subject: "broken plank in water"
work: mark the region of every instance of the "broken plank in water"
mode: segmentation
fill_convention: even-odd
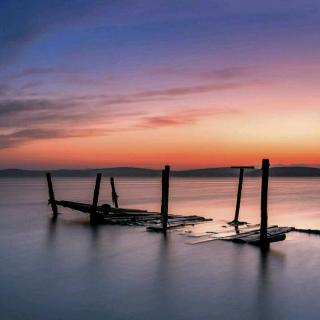
[[[88,204],[75,202],[62,200],[60,201],[56,201],[56,203],[57,205],[72,209],[78,211],[86,213],[90,213],[92,206]]]
[[[267,231],[267,238],[269,243],[274,242],[282,241],[285,240],[286,236],[285,234],[293,230],[293,228],[289,227],[274,227],[272,228],[268,228]],[[233,238],[227,239],[224,240],[230,240],[234,242],[245,243],[253,244],[258,245],[260,244],[260,230],[259,232],[253,234],[245,235],[241,235]]]
[[[187,226],[193,225],[196,223],[194,222],[182,222],[178,223],[168,224],[167,227],[168,230],[173,229],[175,229]],[[163,227],[162,224],[158,223],[160,224],[150,225],[146,227],[147,231],[156,231],[161,232],[163,231]]]
[[[260,238],[260,227],[254,224],[252,228],[248,227],[248,228],[239,229],[239,233],[235,233],[231,235],[230,234],[226,235],[224,235],[228,232],[220,233],[208,236],[207,238],[192,242],[190,243],[192,244],[196,244],[201,243],[218,240],[235,241],[242,238],[250,236],[257,236],[257,234]],[[269,234],[273,229],[279,229],[279,227],[277,226],[270,226],[268,229]],[[292,230],[292,228],[289,228],[290,230],[286,232],[288,232]],[[240,241],[237,242],[241,242],[241,239]]]
[[[253,224],[255,225],[248,225],[240,227],[237,230],[233,227],[222,228],[221,226],[216,226],[214,227],[219,227],[212,230],[215,233],[207,234],[201,234],[193,236],[194,235],[189,235],[192,237],[202,237],[202,239],[191,242],[193,244],[194,244],[211,241],[216,240],[226,240],[231,239],[234,237],[246,234],[247,235],[259,232],[260,228],[260,225],[259,225]]]
[[[308,229],[294,228],[294,231],[305,233],[317,235],[320,235],[320,230],[318,229]]]
[[[101,214],[107,214],[111,213],[118,214],[123,214],[138,215],[140,214],[151,215],[156,213],[149,212],[146,210],[127,208],[113,208],[109,205],[108,204],[104,204],[100,206],[97,206],[97,212]],[[92,208],[91,204],[77,202],[62,200],[60,201],[55,201],[57,205],[58,205],[78,211],[86,213],[90,213]]]
[[[137,225],[145,225],[152,224],[156,225],[160,223],[161,215],[159,212],[149,212],[146,210],[126,208],[112,208],[109,204],[104,204],[100,206],[97,206],[96,211],[97,215],[99,215],[99,222],[105,224]],[[200,216],[193,215],[185,216],[181,215],[169,214],[168,216],[170,224],[175,224],[168,228],[176,227],[188,224],[202,222],[210,220]],[[56,201],[56,204],[65,207],[78,211],[90,214],[92,209],[91,204],[82,203],[70,201],[60,200],[62,201]]]
[[[187,226],[192,226],[198,223],[200,223],[208,221],[212,221],[212,219],[207,219],[203,217],[197,216],[179,216],[177,219],[175,215],[169,215],[169,218],[167,228],[168,230],[173,229],[175,229]],[[153,225],[151,225],[147,226],[147,230],[150,231],[163,231],[163,228],[161,223]]]

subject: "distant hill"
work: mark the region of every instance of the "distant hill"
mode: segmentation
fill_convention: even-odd
[[[115,167],[113,168],[87,169],[77,170],[67,169],[55,170],[51,170],[52,175],[58,177],[89,177],[94,176],[100,171],[104,176],[125,177],[160,177],[161,173],[161,170],[143,168],[127,167]],[[239,175],[239,170],[223,167],[221,168],[214,168],[196,169],[188,170],[172,171],[172,176],[179,177],[235,177]],[[291,166],[285,167],[274,167],[270,168],[270,176],[275,177],[320,177],[320,168],[306,167],[301,166],[297,167]],[[11,169],[0,170],[0,177],[37,177],[44,176],[46,172],[45,170],[33,170]],[[257,177],[261,175],[260,169],[255,169],[246,171],[246,176]]]

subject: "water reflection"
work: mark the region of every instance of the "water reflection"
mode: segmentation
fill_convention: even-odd
[[[43,186],[37,181],[26,180],[18,187],[15,181],[0,203],[1,218],[0,247],[0,277],[2,288],[0,295],[0,308],[3,319],[44,319],[53,320],[60,316],[57,310],[63,310],[61,317],[68,319],[187,319],[317,319],[318,311],[319,284],[317,280],[320,246],[319,237],[290,233],[290,240],[272,244],[270,251],[264,254],[257,248],[247,245],[215,241],[194,245],[185,244],[186,237],[168,232],[167,238],[160,234],[146,232],[145,228],[120,226],[90,226],[88,216],[63,210],[57,221],[51,221],[50,209],[46,205],[47,192],[44,180]],[[213,217],[217,221],[219,215],[227,221],[228,214],[233,215],[234,198],[237,181],[220,179],[216,181],[182,180],[172,182],[172,210],[184,213],[204,213]],[[320,197],[320,179],[310,184],[302,181],[294,186],[293,194],[301,193],[298,198],[289,197],[293,181],[272,182],[278,189],[271,193],[271,224],[281,221],[293,223],[291,218],[314,227],[313,221],[319,219]],[[133,182],[123,179],[117,185],[124,206],[150,209],[159,207],[158,183],[145,181]],[[57,198],[85,201],[92,194],[87,182],[79,186],[76,178],[56,184]],[[244,204],[241,218],[258,216],[256,182],[247,178],[244,188]],[[36,182],[37,189],[28,187]],[[108,203],[108,198],[100,201]]]
[[[277,300],[277,284],[276,279],[281,278],[285,268],[286,260],[286,256],[285,252],[274,250],[276,249],[271,249],[267,251],[260,250],[259,253],[258,266],[258,270],[256,282],[257,284],[257,291],[255,305],[257,314],[259,314],[259,319],[272,319],[274,311],[272,307],[276,298]]]
[[[48,219],[48,226],[47,231],[48,229],[47,236],[47,245],[50,246],[51,246],[56,237],[57,228],[57,224],[58,222],[57,217],[52,217]]]

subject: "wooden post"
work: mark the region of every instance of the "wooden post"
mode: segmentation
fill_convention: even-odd
[[[239,215],[241,199],[242,189],[243,182],[244,170],[243,168],[240,168],[240,172],[238,188],[237,199],[236,208],[235,213],[234,222],[238,222],[239,220]]]
[[[57,218],[58,213],[57,206],[55,200],[54,192],[53,187],[51,176],[51,174],[50,173],[46,173],[47,183],[48,183],[49,201],[49,205],[50,203],[52,210],[54,219],[55,218]]]
[[[267,236],[268,220],[268,213],[267,209],[268,201],[268,191],[269,169],[269,165],[270,167],[269,159],[263,159],[262,162],[262,175],[261,196],[261,214],[260,235],[260,244],[262,249],[264,250],[268,249],[270,244],[269,244]]]
[[[114,179],[112,176],[110,179],[110,182],[112,190],[112,201],[116,209],[117,207],[118,209],[118,197],[119,197],[117,193],[116,192],[114,181]]]
[[[241,169],[240,170],[239,181],[238,186],[237,199],[235,213],[234,220],[230,223],[233,224],[238,224],[239,222],[239,215],[241,202],[242,188],[243,184],[244,170],[247,169],[254,169],[254,166],[232,166],[231,168]]]
[[[164,170],[162,170],[162,194],[161,213],[161,220],[162,224],[163,232],[165,235],[167,233],[168,213],[169,190],[169,180],[170,170],[170,166],[166,165]]]
[[[94,192],[93,199],[90,216],[90,223],[92,224],[96,224],[98,221],[97,211],[96,213],[98,203],[100,187],[101,177],[101,173],[98,173],[96,177],[96,182]]]

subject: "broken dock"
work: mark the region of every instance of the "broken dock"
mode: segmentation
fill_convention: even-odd
[[[48,203],[51,207],[53,214],[53,219],[57,219],[59,214],[58,207],[68,208],[88,215],[92,225],[101,224],[136,226],[144,226],[149,231],[159,231],[166,234],[168,230],[176,229],[181,230],[188,227],[212,221],[212,219],[196,215],[185,215],[169,213],[169,188],[170,166],[166,166],[162,172],[162,181],[161,208],[159,212],[151,212],[143,209],[125,208],[119,207],[119,196],[116,190],[114,177],[110,177],[111,193],[113,205],[107,204],[98,205],[99,196],[102,177],[101,173],[97,173],[92,203],[83,203],[66,200],[57,200],[56,201],[50,172],[46,174],[48,186],[49,199]],[[208,232],[193,243],[207,242],[205,241],[220,240],[231,241],[259,245],[262,250],[267,250],[272,242],[284,241],[287,233],[293,230],[293,228],[273,226],[268,227],[268,212],[267,208],[268,200],[268,190],[269,168],[270,164],[268,159],[262,160],[261,209],[261,223],[257,225],[239,221],[239,216],[242,186],[244,169],[252,169],[252,166],[246,166],[234,167],[240,169],[240,173],[236,208],[234,220],[225,226],[220,231],[215,227],[212,232]]]

